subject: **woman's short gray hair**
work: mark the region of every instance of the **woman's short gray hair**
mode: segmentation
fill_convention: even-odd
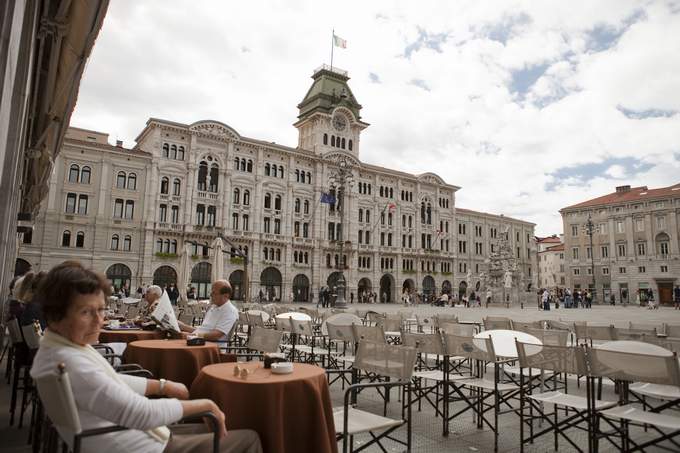
[[[160,286],[156,285],[152,285],[148,287],[147,292],[147,293],[151,293],[155,294],[159,297],[161,297],[163,293],[163,289]]]

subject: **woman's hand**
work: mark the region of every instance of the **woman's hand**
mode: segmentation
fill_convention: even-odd
[[[187,388],[184,384],[172,381],[166,381],[163,394],[168,397],[183,400],[189,399],[189,392]]]
[[[216,417],[217,419],[219,433],[219,437],[221,438],[225,437],[227,433],[226,428],[225,419],[225,415],[213,401],[209,400],[212,406],[210,410]],[[211,424],[208,420],[204,420],[209,428],[213,428]]]

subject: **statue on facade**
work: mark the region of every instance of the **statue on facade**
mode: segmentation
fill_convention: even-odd
[[[508,269],[505,273],[504,278],[504,284],[505,288],[510,289],[512,286],[512,272],[509,270]]]

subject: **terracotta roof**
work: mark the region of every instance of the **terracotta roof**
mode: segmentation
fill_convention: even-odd
[[[564,251],[564,244],[560,244],[558,245],[549,247],[544,251],[546,252],[550,251],[551,252],[560,251]]]
[[[680,197],[680,183],[668,187],[655,189],[649,189],[645,186],[637,187],[626,190],[618,190],[612,193],[573,205],[563,208],[561,211],[569,209],[605,205],[638,201],[676,195]]]
[[[549,236],[551,237],[539,238],[537,236],[537,243],[561,243],[561,239],[559,237],[555,236]]]

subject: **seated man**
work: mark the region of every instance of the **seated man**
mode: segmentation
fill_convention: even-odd
[[[227,280],[217,280],[212,284],[212,288],[210,296],[211,306],[205,314],[202,324],[197,329],[178,320],[179,326],[182,331],[192,333],[209,341],[229,341],[228,337],[233,327],[239,318],[238,310],[229,300],[232,292],[232,288]]]

